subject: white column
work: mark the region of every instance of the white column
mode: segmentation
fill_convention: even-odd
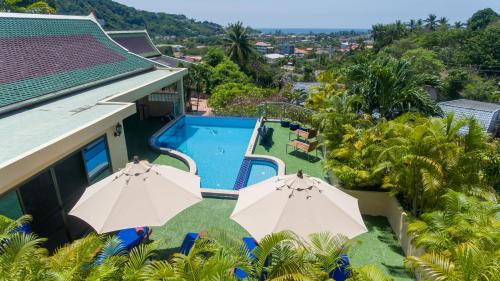
[[[176,82],[176,87],[177,87],[176,91],[178,95],[180,95],[181,102],[181,106],[180,113],[181,116],[185,114],[185,100],[183,83],[183,79],[182,78]]]
[[[107,140],[109,151],[110,161],[114,172],[118,171],[119,169],[124,168],[128,161],[128,154],[125,137],[124,127],[122,122],[120,122],[122,128],[122,132],[120,136],[115,136],[115,132],[116,124],[110,128],[106,132]]]

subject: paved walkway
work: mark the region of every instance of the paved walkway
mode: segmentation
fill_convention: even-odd
[[[213,115],[212,110],[213,109],[209,108],[207,103],[208,101],[208,99],[206,99],[200,98],[199,103],[198,105],[198,100],[196,97],[192,97],[191,100],[192,110],[194,110],[188,114],[196,115],[200,115],[204,116]]]

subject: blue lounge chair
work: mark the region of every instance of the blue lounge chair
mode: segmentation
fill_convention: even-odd
[[[253,252],[253,250],[257,247],[258,243],[257,242],[254,238],[250,237],[245,237],[242,239],[244,244],[245,244],[247,248],[250,252],[250,255],[254,260],[256,257]]]
[[[14,233],[18,233],[29,234],[30,232],[29,225],[27,224],[23,224],[19,226],[12,231]]]
[[[117,233],[117,237],[121,242],[122,246],[128,251],[132,250],[135,247],[141,243],[149,234],[150,229],[148,227],[144,227],[142,232],[137,232],[135,228],[131,228],[122,230]]]
[[[343,254],[341,259],[338,260],[337,263],[339,266],[329,274],[329,277],[334,279],[336,281],[344,281],[351,276],[351,272],[349,268],[350,264],[350,262],[347,254]]]
[[[200,236],[198,233],[190,232],[191,233],[187,233],[183,241],[179,251],[181,254],[188,255],[195,242]]]
[[[250,237],[246,237],[242,238],[243,242],[247,248],[250,252],[250,258],[255,259],[256,257],[253,252],[254,250],[258,245],[258,243],[254,238]],[[235,268],[234,271],[234,275],[241,279],[245,279],[247,276],[246,272],[239,268]],[[261,281],[265,280],[266,275],[265,274],[263,272],[259,279],[259,281]],[[263,266],[267,266],[269,263],[269,258],[267,258]]]

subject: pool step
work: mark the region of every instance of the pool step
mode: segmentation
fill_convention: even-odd
[[[243,188],[246,184],[250,167],[251,161],[250,159],[244,159],[240,168],[238,176],[236,180],[236,182],[233,188],[233,190],[238,190]]]

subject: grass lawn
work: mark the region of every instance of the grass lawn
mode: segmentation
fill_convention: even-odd
[[[161,251],[165,256],[177,250],[187,232],[209,231],[211,229],[223,229],[237,239],[247,235],[247,231],[233,221],[229,217],[236,204],[236,200],[205,198],[203,201],[183,211],[163,226],[153,228],[152,240],[160,244]],[[370,231],[355,238],[349,254],[353,266],[362,266],[368,264],[374,264],[389,274],[397,281],[415,280],[411,275],[405,272],[403,264],[404,255],[394,234],[386,218],[382,217],[363,216],[364,221]],[[149,137],[161,127],[162,123],[158,120],[152,119],[145,122],[139,120],[135,115],[125,120],[125,132],[130,158],[137,155],[154,163],[174,166],[186,170],[188,169],[182,162],[173,158],[153,152],[148,146]],[[280,127],[279,123],[268,122],[267,126],[274,128],[273,143],[269,147],[257,146],[254,153],[274,156],[283,160],[287,167],[287,173],[294,173],[299,169],[310,175],[321,178],[326,178],[320,153],[310,162],[304,154],[292,152],[285,153],[285,145],[289,142],[288,135],[288,129]]]
[[[290,143],[289,135],[290,129],[281,127],[279,122],[265,122],[266,126],[274,129],[271,145],[269,146],[258,145],[255,147],[254,154],[267,155],[273,156],[279,158],[285,162],[286,166],[286,173],[291,174],[295,173],[301,168],[306,174],[323,179],[327,179],[326,174],[323,168],[323,158],[321,149],[318,149],[318,158],[315,152],[310,152],[310,161],[307,154],[299,151],[293,151],[293,148],[288,147],[288,153],[286,150],[286,144]],[[293,139],[293,134],[291,138]]]

